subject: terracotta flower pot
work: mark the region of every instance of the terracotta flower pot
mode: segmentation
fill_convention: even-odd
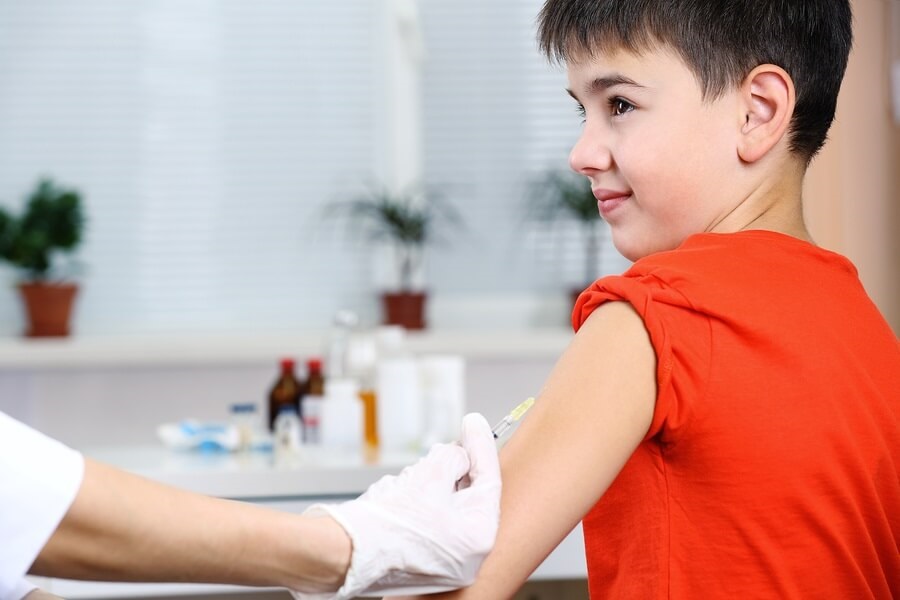
[[[29,337],[61,337],[68,336],[70,331],[69,324],[75,297],[78,289],[76,284],[66,283],[48,283],[33,282],[18,284],[25,308],[29,326],[24,334]]]
[[[384,293],[382,297],[384,312],[384,323],[391,325],[400,325],[408,329],[419,330],[426,328],[425,315],[425,308],[427,297],[426,292],[396,292],[392,293]]]

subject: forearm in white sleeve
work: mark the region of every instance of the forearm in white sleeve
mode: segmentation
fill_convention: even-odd
[[[76,496],[82,480],[84,467],[83,458],[79,453],[0,412],[0,541],[0,599],[5,600],[20,590],[23,577],[55,530]]]
[[[36,586],[23,578],[11,588],[7,596],[0,595],[0,600],[22,600],[30,593],[36,589]]]

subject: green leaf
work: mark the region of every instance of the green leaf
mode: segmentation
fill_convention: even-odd
[[[435,194],[393,193],[385,189],[373,189],[366,194],[347,201],[336,202],[329,206],[325,214],[332,216],[339,215],[348,218],[351,223],[363,229],[371,240],[384,240],[408,247],[422,247],[438,239],[439,225],[445,224],[461,228],[462,221],[457,212],[448,204]]]
[[[573,173],[558,171],[550,171],[533,184],[531,195],[532,209],[536,218],[540,220],[549,221],[565,218],[585,223],[597,222],[601,219],[597,205],[597,200],[586,177]]]
[[[58,186],[49,179],[41,179],[28,197],[23,214],[17,218],[5,211],[0,212],[0,257],[27,272],[29,277],[35,279],[46,279],[51,268],[53,255],[58,252],[71,252],[81,243],[84,225],[80,194],[76,191]]]

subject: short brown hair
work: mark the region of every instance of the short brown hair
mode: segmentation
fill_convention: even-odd
[[[823,145],[834,117],[837,99],[852,44],[852,14],[848,0],[547,0],[538,17],[538,40],[540,48],[551,61],[565,62],[579,56],[618,49],[639,53],[661,45],[674,49],[697,77],[705,98],[714,98],[740,83],[751,70],[761,64],[774,64],[783,68],[793,78],[797,100],[789,134],[790,150],[808,163]]]

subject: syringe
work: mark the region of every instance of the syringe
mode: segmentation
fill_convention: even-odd
[[[535,401],[534,397],[529,397],[517,406],[499,422],[492,428],[492,432],[495,439],[499,439],[503,435],[531,408]]]

